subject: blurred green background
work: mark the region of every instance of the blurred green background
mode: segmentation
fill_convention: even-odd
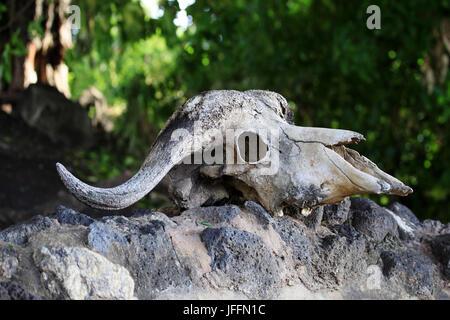
[[[188,98],[204,90],[219,89],[267,89],[281,93],[290,103],[298,125],[343,128],[363,133],[368,140],[354,148],[378,164],[381,169],[395,176],[413,188],[415,193],[403,199],[392,197],[371,197],[383,205],[399,200],[413,210],[418,217],[449,221],[450,153],[448,148],[450,107],[450,79],[447,74],[450,38],[450,1],[414,1],[248,0],[227,1],[187,0],[182,1],[130,0],[101,1],[97,0],[71,1],[81,8],[81,28],[75,39],[75,47],[67,53],[72,95],[76,99],[86,87],[93,85],[105,95],[109,105],[119,110],[113,133],[118,153],[107,147],[80,153],[78,157],[90,165],[92,180],[115,177],[124,169],[136,170],[140,165],[155,136],[173,111]],[[381,30],[370,30],[366,27],[367,7],[376,3],[381,9]]]

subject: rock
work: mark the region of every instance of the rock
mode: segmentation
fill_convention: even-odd
[[[22,245],[26,243],[31,235],[40,231],[50,228],[54,223],[47,217],[40,216],[36,216],[27,222],[20,224],[12,226],[0,232],[0,240],[4,241],[8,243],[18,245]]]
[[[55,211],[55,213],[52,217],[56,219],[59,223],[64,224],[79,225],[88,226],[95,221],[95,220],[86,215],[83,214],[71,209],[67,208],[63,206],[58,206]]]
[[[326,224],[331,226],[334,225],[341,225],[347,220],[351,204],[350,198],[347,196],[344,200],[339,203],[335,204],[328,204],[324,206],[323,220]]]
[[[95,249],[102,253],[107,254],[111,245],[115,242],[119,242],[117,243],[122,244],[128,243],[127,242],[124,235],[116,231],[108,225],[102,222],[97,221],[89,225],[88,243],[90,247]]]
[[[418,225],[404,207],[391,207],[392,211],[379,206],[367,199],[352,198],[335,206],[323,205],[323,224],[319,214],[306,217],[296,214],[273,218],[257,203],[248,201],[241,207],[233,205],[193,208],[171,217],[155,210],[140,210],[130,217],[117,215],[100,218],[92,218],[66,207],[58,207],[50,218],[39,216],[0,232],[0,297],[8,299],[22,298],[59,299],[322,299],[449,299],[448,255],[448,236],[445,225],[430,221]],[[403,238],[401,228],[411,228],[414,236]],[[435,226],[432,231],[423,226]]]
[[[432,251],[433,253],[443,265],[443,269],[444,273],[449,280],[450,280],[450,234],[443,234],[445,235],[440,235],[433,238],[431,242]]]
[[[141,299],[154,299],[158,293],[172,287],[178,287],[189,286],[191,281],[187,272],[180,264],[174,250],[170,236],[167,230],[166,223],[155,215],[145,215],[131,220],[120,216],[103,218],[103,222],[97,221],[89,226],[88,242],[91,247],[104,254],[113,261],[126,265],[136,283],[136,296]]]
[[[276,289],[280,282],[278,264],[274,257],[268,249],[262,239],[256,235],[230,227],[220,227],[218,228],[207,228],[202,232],[201,237],[207,248],[208,252],[211,257],[211,266],[212,270],[219,270],[227,276],[235,289],[241,291],[249,297],[255,297],[272,298],[276,297]]]
[[[4,244],[0,243],[0,278],[9,279],[16,273],[18,266],[18,261],[16,253],[12,245],[8,244],[2,245]]]
[[[314,208],[310,214],[306,216],[306,217],[301,214],[297,215],[305,224],[308,228],[310,228],[314,230],[317,230],[321,224],[323,216],[324,208],[324,206],[319,206]]]
[[[403,286],[410,295],[422,298],[432,298],[437,292],[440,287],[437,268],[427,256],[419,253],[419,252],[409,249],[410,250],[388,251],[383,251],[380,256],[383,262],[383,273],[389,281],[395,282],[399,286]]]
[[[268,226],[272,221],[273,220],[271,215],[259,204],[255,202],[251,201],[247,201],[244,203],[244,207],[250,212],[256,215],[261,223],[265,226]]]
[[[146,299],[155,298],[158,293],[172,287],[185,287],[190,285],[191,280],[184,266],[179,263],[178,259],[173,247],[171,239],[164,222],[155,220],[139,228],[139,233],[137,232],[130,235],[129,246],[130,253],[128,258],[132,265],[130,269],[138,284],[137,294],[140,299]]]
[[[389,209],[405,221],[409,222],[411,224],[416,227],[420,227],[420,222],[419,220],[410,209],[403,205],[397,202],[393,202],[389,207]]]
[[[42,247],[41,251],[35,255],[34,259],[41,273],[42,281],[50,293],[52,297],[56,298],[83,299],[134,299],[134,282],[128,271],[123,267],[112,263],[102,256],[85,248],[77,248],[73,247],[61,248],[50,248]]]
[[[20,94],[16,107],[21,118],[31,127],[35,128],[42,133],[49,137],[53,142],[75,147],[87,147],[91,145],[93,141],[93,129],[88,115],[88,111],[79,104],[67,98],[55,88],[51,86],[42,84],[32,84]]]
[[[398,227],[396,231],[397,231],[400,239],[405,240],[411,240],[415,238],[418,234],[418,230],[416,226],[412,223],[402,218],[389,209],[385,209],[385,211],[391,215],[394,219]]]
[[[446,225],[442,224],[440,221],[432,220],[427,219],[422,222],[421,227],[423,233],[434,235],[449,233],[450,233],[450,224]]]
[[[279,219],[273,225],[276,232],[278,232],[282,240],[292,249],[294,256],[294,261],[298,261],[305,266],[311,262],[311,255],[312,246],[308,238],[304,227],[300,223],[296,222],[291,218],[286,216]]]
[[[383,208],[379,206],[371,200],[363,198],[352,198],[351,201],[352,224],[357,231],[376,241],[382,241],[386,235],[391,232],[395,232],[397,228],[397,224],[394,218]]]
[[[149,215],[155,214],[158,211],[151,209],[137,208],[133,210],[133,212],[132,217],[136,218],[143,217]]]
[[[361,234],[353,239],[338,235],[329,235],[323,238],[319,246],[316,246],[311,259],[311,274],[318,284],[320,284],[319,288],[323,287],[332,288],[337,288],[342,285],[347,281],[354,281],[358,280],[365,274],[368,267],[366,248],[366,242],[363,236]]]
[[[334,225],[330,226],[330,231],[331,229],[334,233],[352,240],[357,238],[361,236],[361,232],[360,234],[351,224],[349,220],[347,222],[341,225]]]
[[[0,300],[37,300],[37,297],[31,294],[24,289],[19,285],[16,283],[12,281],[2,281],[4,282],[0,282]]]
[[[217,207],[213,206],[209,207],[203,207],[187,210],[182,214],[187,215],[193,214],[199,222],[202,222],[211,224],[226,223],[230,223],[233,219],[239,215],[240,211],[239,207],[233,205],[231,206],[223,206]]]

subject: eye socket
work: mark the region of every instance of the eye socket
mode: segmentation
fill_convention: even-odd
[[[284,105],[280,104],[281,110],[283,116],[286,116],[287,112],[286,107],[285,109]]]
[[[256,163],[260,161],[265,158],[267,154],[269,149],[267,145],[261,137],[257,133],[250,131],[245,131],[239,135],[237,143],[238,154],[241,161],[252,164]]]

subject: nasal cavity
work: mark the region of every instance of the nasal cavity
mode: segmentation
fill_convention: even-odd
[[[238,149],[238,153],[241,161],[248,163],[256,163],[265,158],[268,151],[268,146],[264,141],[257,133],[250,131],[246,131],[241,134],[238,138],[238,143],[237,145]]]

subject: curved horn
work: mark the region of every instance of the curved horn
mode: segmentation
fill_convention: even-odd
[[[94,208],[108,210],[118,210],[129,206],[138,201],[153,189],[172,168],[172,167],[196,150],[192,150],[192,137],[190,134],[184,135],[182,140],[176,141],[172,140],[171,134],[175,130],[163,130],[162,134],[159,135],[151,150],[143,164],[139,170],[134,176],[124,183],[116,187],[110,188],[100,188],[91,186],[81,181],[70,173],[61,163],[56,164],[57,170],[66,188],[80,201]]]

